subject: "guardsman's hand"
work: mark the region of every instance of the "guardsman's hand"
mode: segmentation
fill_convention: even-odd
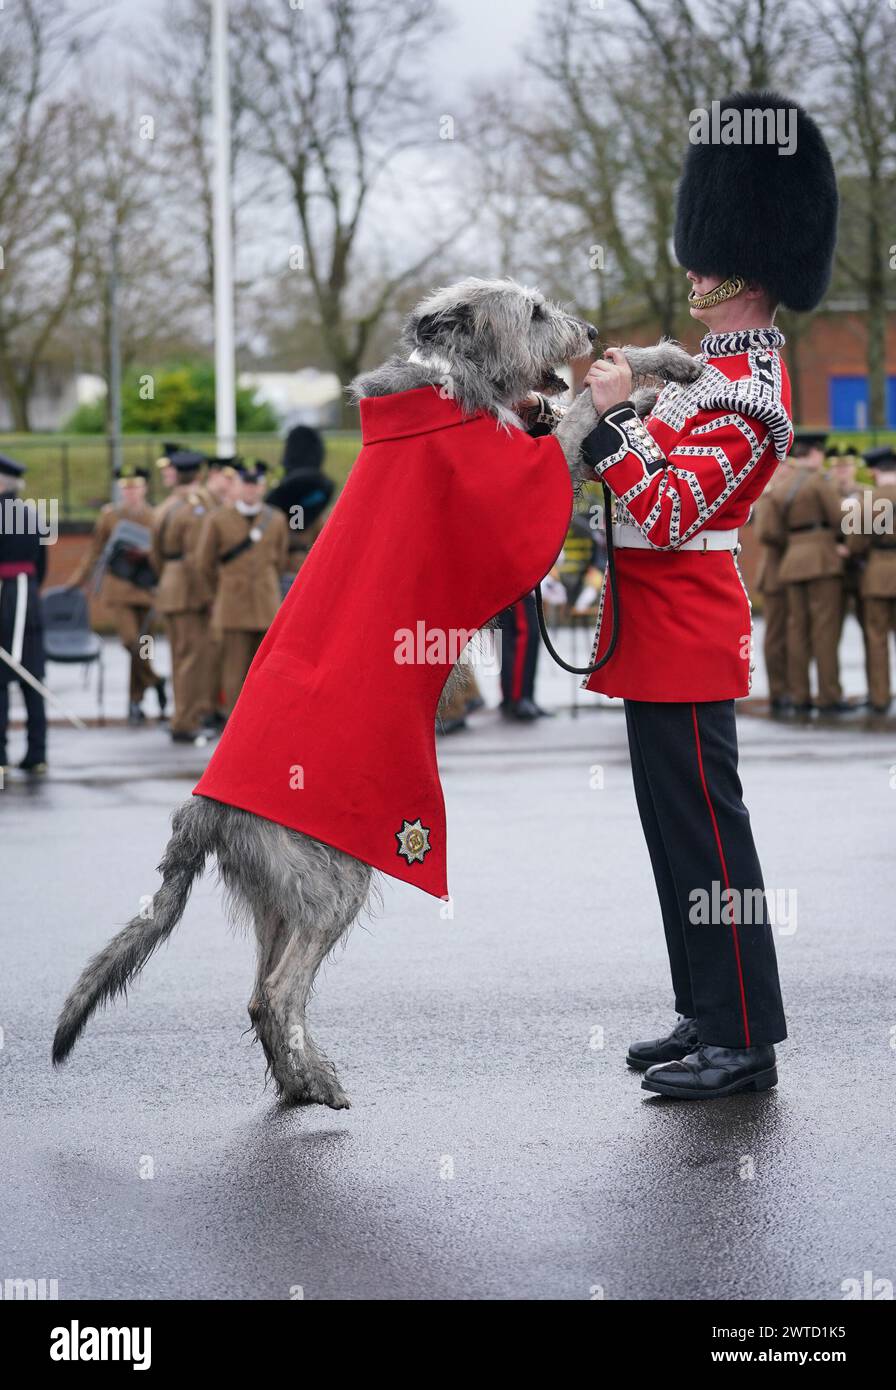
[[[603,359],[596,360],[588,370],[585,381],[590,389],[595,409],[600,413],[630,398],[632,391],[632,372],[623,352],[617,348],[607,348]]]

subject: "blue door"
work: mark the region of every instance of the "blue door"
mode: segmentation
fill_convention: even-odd
[[[832,429],[855,429],[864,430],[868,428],[868,382],[865,376],[844,376],[831,376],[829,383],[829,416]],[[889,376],[887,380],[886,405],[887,428],[896,428],[896,376]]]
[[[829,383],[830,399],[830,423],[832,428],[848,430],[856,429],[863,430],[867,428],[868,420],[868,384],[866,376],[832,376]]]

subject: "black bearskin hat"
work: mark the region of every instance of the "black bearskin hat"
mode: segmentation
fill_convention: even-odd
[[[293,471],[267,494],[266,501],[289,515],[293,507],[301,506],[303,513],[303,526],[307,527],[313,523],[328,504],[334,491],[334,483],[328,476],[313,468],[301,468]]]
[[[747,90],[714,103],[704,129],[705,143],[690,143],[678,191],[674,245],[676,257],[687,270],[724,279],[737,276],[760,285],[779,303],[792,310],[810,311],[822,300],[830,281],[837,226],[838,196],[835,172],[825,139],[814,120],[793,101],[773,92]],[[754,129],[747,112],[780,112],[776,118],[764,117],[769,126],[775,118],[786,135],[781,145],[766,137],[762,143],[746,143]],[[720,142],[727,132],[729,137],[739,131],[747,138],[728,144]],[[764,132],[767,126],[757,114],[754,130]]]
[[[325,448],[322,436],[315,428],[305,425],[298,425],[289,431],[285,442],[282,461],[283,474],[289,474],[301,468],[321,469],[325,455]]]

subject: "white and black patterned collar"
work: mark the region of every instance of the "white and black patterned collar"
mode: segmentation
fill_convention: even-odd
[[[786,341],[782,332],[776,328],[756,329],[733,330],[704,336],[701,342],[701,354],[707,358],[714,358],[744,353],[755,349],[780,350]]]

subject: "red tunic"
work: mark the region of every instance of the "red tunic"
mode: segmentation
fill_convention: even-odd
[[[317,838],[439,898],[448,896],[445,811],[434,747],[437,702],[450,667],[473,632],[540,582],[562,547],[572,508],[572,489],[562,449],[553,437],[532,438],[519,429],[503,429],[484,411],[469,419],[433,386],[361,402],[362,449],[337,504],[289,592],[249,671],[244,688],[196,793],[233,805]]]
[[[729,551],[675,552],[678,545],[703,531],[740,528],[787,451],[792,438],[789,380],[778,352],[784,337],[775,329],[709,335],[702,344],[705,367],[699,379],[688,386],[668,385],[642,427],[630,410],[608,411],[603,418],[616,428],[606,433],[610,451],[595,470],[617,498],[617,520],[637,526],[653,548],[615,550],[621,619],[616,651],[606,666],[583,682],[587,689],[634,700],[664,702],[715,701],[746,696],[750,687],[752,625],[749,599],[734,555]],[[603,655],[609,643],[613,622],[612,601],[604,586],[593,653]]]

